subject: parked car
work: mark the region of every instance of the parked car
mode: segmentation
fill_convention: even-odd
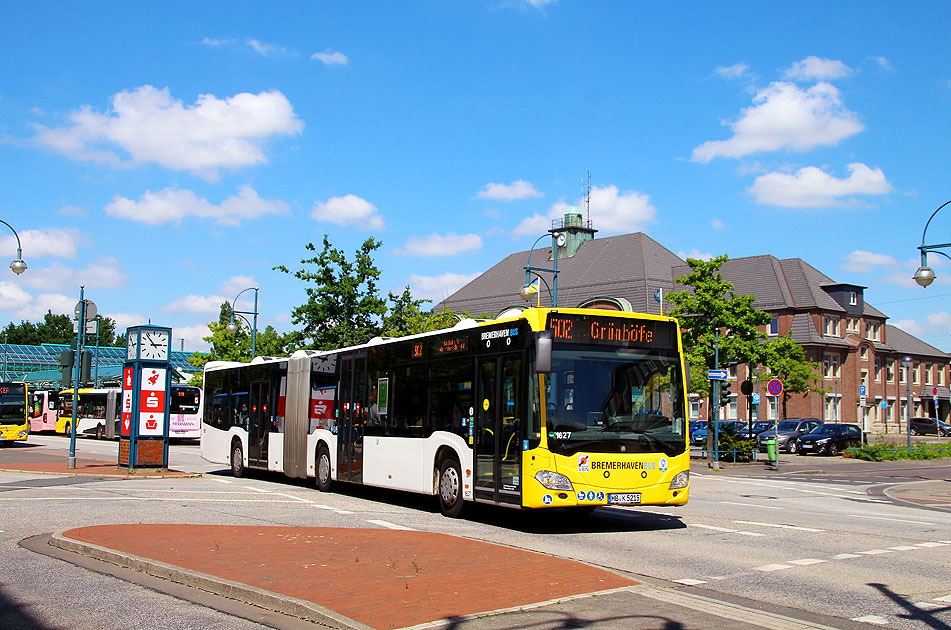
[[[764,431],[769,431],[773,430],[775,425],[775,421],[755,421],[752,426],[752,434],[754,438],[760,433]]]
[[[694,446],[704,446],[707,444],[708,428],[708,421],[698,422],[696,430],[692,430],[690,436],[690,444]],[[718,433],[728,430],[744,435],[748,425],[742,421],[718,421],[717,426]]]
[[[759,433],[756,437],[757,449],[761,452],[766,452],[765,439],[777,438],[777,449],[792,454],[798,451],[797,439],[813,430],[823,422],[817,418],[793,418],[780,421],[776,431],[771,430]]]
[[[919,417],[911,418],[910,431],[911,435],[928,435],[947,436],[951,435],[951,426],[939,420],[933,418]]]
[[[861,446],[862,440],[862,433],[860,428],[857,424],[837,423],[822,423],[810,432],[797,438],[797,444],[800,455],[823,452],[828,455],[836,455],[844,449],[855,446]]]

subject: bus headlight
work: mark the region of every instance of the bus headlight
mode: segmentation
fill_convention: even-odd
[[[538,471],[535,476],[536,480],[547,489],[554,490],[573,491],[573,487],[569,479],[565,475],[550,471]]]
[[[22,431],[19,433],[19,437],[27,437],[28,433],[27,431]]]
[[[682,471],[675,476],[670,483],[669,488],[670,490],[686,488],[689,482],[689,471]]]

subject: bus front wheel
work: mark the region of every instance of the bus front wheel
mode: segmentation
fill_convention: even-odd
[[[231,470],[234,477],[239,478],[244,476],[245,472],[243,461],[243,451],[240,443],[236,440],[233,445],[231,456]]]
[[[330,454],[326,446],[322,445],[318,449],[316,457],[316,484],[318,489],[322,492],[329,492],[332,486]]]
[[[450,457],[444,460],[440,468],[439,485],[439,498],[441,511],[446,517],[457,518],[462,514],[464,501],[462,495],[462,479],[460,465],[454,457]]]

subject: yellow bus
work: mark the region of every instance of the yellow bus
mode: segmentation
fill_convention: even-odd
[[[458,517],[467,503],[479,502],[519,508],[565,508],[585,513],[607,505],[684,505],[690,492],[685,367],[678,323],[669,317],[599,310],[533,308],[506,319],[461,322],[453,328],[396,339],[375,339],[367,344],[333,351],[300,351],[287,358],[258,358],[250,363],[212,362],[205,367],[201,455],[210,462],[229,464],[237,477],[250,468],[279,471],[293,478],[315,477],[318,489],[328,492],[334,483],[347,482],[435,495],[444,514]]]
[[[1,382],[0,387],[0,446],[7,446],[15,441],[27,441],[29,433],[28,400],[27,385],[23,382]]]
[[[97,389],[91,388],[79,388],[78,393],[79,404],[76,411],[77,437],[81,435],[94,435],[97,439],[117,437],[120,416],[121,390],[114,388]],[[56,433],[71,435],[73,419],[73,389],[59,391],[58,400],[59,413],[56,424]]]

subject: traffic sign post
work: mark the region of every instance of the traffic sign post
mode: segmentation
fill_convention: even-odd
[[[782,395],[784,387],[782,381],[778,379],[771,379],[767,384],[767,391],[770,396],[778,397],[778,396]],[[777,419],[774,425],[774,442],[777,446],[776,451],[776,455],[774,465],[777,471],[779,470],[778,437],[778,429],[779,421]]]

